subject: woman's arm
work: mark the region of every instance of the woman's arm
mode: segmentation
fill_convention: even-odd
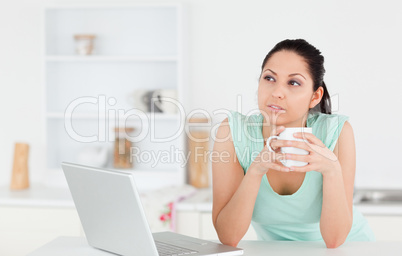
[[[212,160],[213,186],[213,206],[212,213],[213,223],[219,238],[222,243],[227,245],[236,246],[248,230],[251,220],[255,202],[258,192],[262,176],[254,175],[249,171],[245,176],[243,170],[237,159],[231,135],[229,124],[226,118],[221,124],[217,132],[211,160]],[[218,140],[224,140],[221,142]]]
[[[296,138],[308,139],[308,143],[300,141],[292,141],[276,140],[270,144],[281,147],[286,146],[292,146],[307,150],[310,154],[306,155],[286,154],[285,158],[310,163],[302,167],[290,167],[296,172],[318,171],[322,173],[323,179],[323,194],[322,209],[320,223],[320,228],[321,234],[328,248],[334,248],[344,243],[352,225],[353,219],[353,192],[355,172],[355,148],[353,131],[349,123],[345,123],[333,152],[325,146],[325,144],[312,134],[306,133],[294,133]]]
[[[213,190],[213,206],[212,213],[213,223],[218,235],[220,241],[224,244],[236,246],[245,234],[250,226],[256,198],[258,194],[259,188],[263,177],[269,169],[274,169],[280,171],[288,171],[290,169],[278,163],[277,159],[283,158],[283,154],[270,152],[266,146],[256,157],[253,162],[249,167],[245,176],[243,170],[237,158],[228,121],[226,118],[220,126],[217,133],[212,154]],[[276,135],[285,129],[283,126],[273,129],[272,134]]]
[[[332,172],[323,172],[323,199],[320,226],[322,236],[328,248],[335,248],[343,244],[350,231],[353,221],[353,193],[356,163],[356,156],[353,130],[351,126],[348,122],[345,122],[337,143],[334,150],[334,153],[337,157],[338,161],[333,164],[335,164]]]

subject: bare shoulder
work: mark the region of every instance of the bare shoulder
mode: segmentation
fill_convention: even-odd
[[[345,154],[346,153],[348,154],[355,153],[355,142],[353,129],[351,125],[348,121],[345,121],[345,122],[340,133],[338,140],[334,149],[334,153],[339,157],[341,156],[339,154],[343,155],[342,152]]]
[[[351,125],[348,121],[345,121],[344,126],[343,124],[342,132],[345,133],[349,133],[347,134],[352,133],[353,135],[353,129]]]
[[[352,138],[354,142],[354,134],[353,129],[351,125],[348,121],[345,121],[345,122],[342,128],[341,132],[339,136],[339,140],[340,140],[344,143],[349,142],[347,141],[351,142]]]
[[[213,153],[212,155],[213,171],[217,170],[216,165],[214,167],[214,163],[220,164],[225,163],[232,163],[237,162],[240,167],[240,165],[237,160],[236,154],[230,127],[229,122],[227,117],[221,123],[217,131],[214,141]],[[226,160],[222,158],[225,156]]]
[[[221,140],[226,138],[232,140],[231,131],[228,118],[225,118],[221,123],[217,131],[216,138],[220,140],[214,140],[220,142],[221,142]]]

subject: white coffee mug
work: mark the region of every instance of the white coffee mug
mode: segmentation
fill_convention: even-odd
[[[286,129],[278,135],[280,136],[272,136],[268,138],[266,144],[268,148],[271,152],[275,151],[271,148],[270,143],[272,139],[284,140],[303,141],[307,142],[306,140],[300,139],[294,137],[293,134],[298,132],[305,133],[312,133],[312,128],[310,127],[292,127],[288,128],[284,128]],[[281,147],[281,153],[286,154],[286,153],[304,155],[308,155],[308,151],[307,151],[303,149],[292,147]],[[308,163],[300,161],[293,160],[287,159],[283,159],[285,160],[280,160],[280,161],[283,165],[288,167],[295,166],[304,166],[308,164]]]

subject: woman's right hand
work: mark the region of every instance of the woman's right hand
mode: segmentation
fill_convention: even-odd
[[[273,149],[275,150],[272,153],[267,146],[268,145],[264,145],[263,150],[258,154],[250,166],[247,172],[252,172],[258,175],[265,175],[269,169],[273,169],[278,171],[289,172],[291,169],[283,165],[279,160],[285,159],[285,155],[280,152],[280,148]],[[284,125],[279,127],[274,127],[272,131],[270,136],[277,136],[285,129]],[[265,139],[264,144],[265,144],[266,140]]]

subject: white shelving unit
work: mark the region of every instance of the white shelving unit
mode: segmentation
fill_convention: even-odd
[[[152,189],[167,185],[183,184],[185,180],[185,173],[184,159],[179,159],[185,152],[184,109],[178,109],[177,114],[157,113],[144,113],[134,108],[133,95],[135,90],[176,89],[178,96],[178,101],[183,103],[182,13],[180,4],[148,5],[100,5],[48,6],[44,8],[44,54],[43,58],[44,72],[44,92],[45,96],[44,117],[46,125],[46,168],[45,177],[49,178],[46,182],[60,183],[49,177],[58,177],[63,180],[60,164],[64,161],[80,163],[86,151],[108,150],[106,168],[113,168],[114,128],[123,126],[134,127],[134,133],[130,135],[133,142],[133,169],[123,169],[131,172],[136,176],[137,184],[144,189]],[[75,54],[74,34],[96,34],[94,54],[84,56]]]
[[[176,62],[177,60],[177,56],[94,56],[90,55],[90,56],[83,57],[77,56],[46,56],[46,61],[51,62],[51,61],[56,62],[112,62],[110,61],[118,62],[122,62],[126,61],[135,62]]]

